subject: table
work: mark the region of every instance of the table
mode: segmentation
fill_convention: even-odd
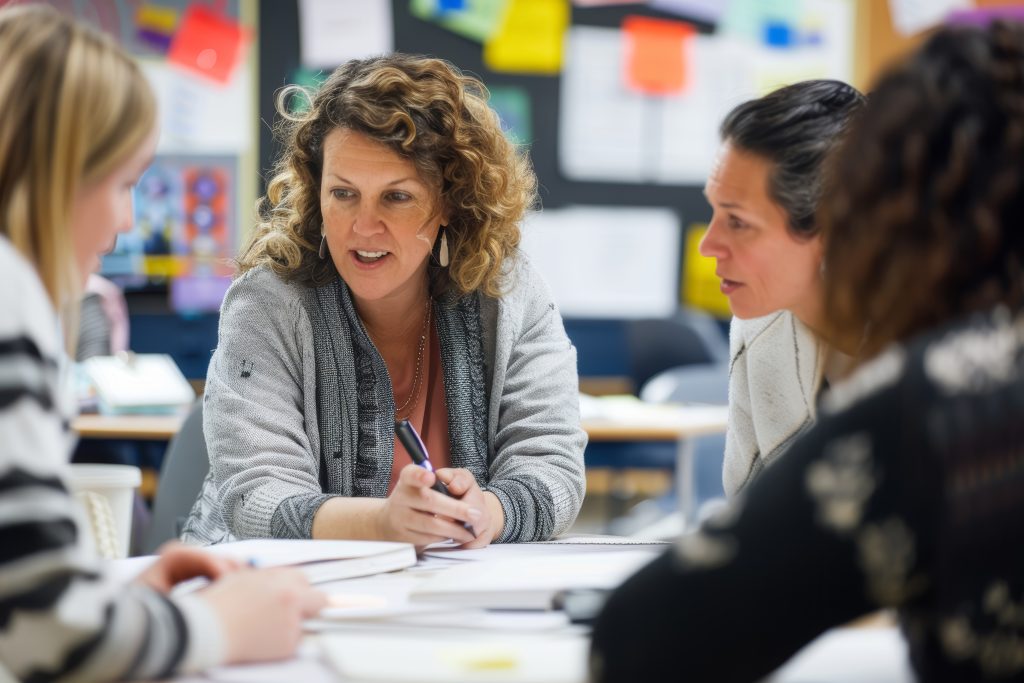
[[[327,625],[310,622],[297,656],[287,661],[256,665],[219,667],[198,676],[175,679],[179,683],[208,683],[212,681],[255,683],[266,681],[306,681],[312,683],[331,683],[343,680],[330,664],[322,647],[324,637],[355,636],[366,642],[389,643],[395,637],[429,638],[450,648],[451,644],[465,641],[484,642],[490,637],[503,641],[509,637],[529,637],[547,642],[560,638],[586,639],[586,633],[571,625],[550,625],[550,619],[529,627],[512,621],[520,617],[495,615],[495,620],[511,619],[507,626],[488,620],[477,629],[470,623],[456,623],[458,619],[476,619],[473,614],[457,615],[455,621],[442,615],[439,623],[393,620],[389,618]],[[827,632],[811,643],[767,679],[767,683],[803,683],[810,680],[826,683],[851,683],[868,680],[878,683],[910,683],[914,680],[907,661],[906,646],[896,626],[884,620],[866,626],[837,628]],[[320,584],[326,593],[390,593],[398,583],[423,581],[423,572],[445,571],[445,563],[431,565],[432,558],[427,557],[414,567],[394,573]],[[501,560],[512,548],[493,546],[482,551],[486,560]],[[115,567],[144,566],[137,563],[144,558],[114,561]],[[551,554],[580,551],[567,546],[551,546]],[[515,683],[515,676],[502,675],[499,680]],[[622,550],[628,546],[610,545],[608,551]],[[422,658],[423,666],[430,667],[430,659]],[[602,548],[591,548],[591,552],[603,552]],[[437,680],[428,676],[424,669],[424,679]]]
[[[82,439],[108,439],[169,441],[180,429],[185,419],[185,414],[153,416],[133,415],[118,416],[95,414],[84,414],[74,418],[71,423],[71,427]]]
[[[592,443],[653,442],[676,442],[675,483],[682,509],[684,525],[692,525],[696,518],[696,498],[694,491],[693,437],[725,431],[727,420],[727,406],[687,406],[646,404],[634,399],[605,400],[589,397],[584,402],[582,425]],[[116,416],[92,414],[78,416],[72,422],[72,428],[84,439],[102,438],[111,439],[168,441],[178,432],[185,418],[185,413],[167,416],[144,416],[132,415]]]
[[[674,408],[672,414],[658,407],[657,418],[645,417],[640,413],[618,417],[594,417],[584,418],[581,423],[590,440],[598,442],[647,441],[675,441],[679,439],[724,431],[726,424],[726,409],[719,406],[691,406]],[[84,414],[72,419],[71,427],[84,439],[97,438],[135,440],[169,440],[177,433],[185,419],[185,415],[153,416]],[[666,417],[675,413],[677,420],[674,424]]]

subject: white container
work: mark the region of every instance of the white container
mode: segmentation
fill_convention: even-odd
[[[94,541],[101,555],[106,555],[104,548],[109,546],[107,535],[113,534],[117,546],[113,551],[116,557],[126,557],[130,542],[131,534],[134,491],[141,483],[141,472],[138,467],[127,465],[99,464],[70,464],[69,485],[72,491],[84,504],[93,527],[92,532]],[[108,503],[114,529],[104,528],[109,526],[109,521],[105,520],[104,510],[97,510],[95,505],[90,505],[87,497],[90,492],[99,496]]]

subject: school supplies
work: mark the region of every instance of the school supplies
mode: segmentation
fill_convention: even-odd
[[[219,544],[208,547],[208,551],[260,567],[293,566],[302,570],[312,584],[399,570],[413,565],[417,562],[414,545],[397,542],[335,540],[253,539]]]

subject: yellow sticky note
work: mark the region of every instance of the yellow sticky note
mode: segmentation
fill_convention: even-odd
[[[568,0],[510,0],[499,30],[484,44],[483,59],[489,69],[499,72],[532,73],[553,75],[561,71],[564,35],[570,20],[570,9]]]
[[[706,224],[691,224],[686,234],[683,270],[682,299],[686,304],[706,311],[718,317],[727,318],[732,316],[728,299],[721,291],[719,278],[715,275],[716,259],[702,256],[698,251],[700,242],[707,230]]]
[[[149,4],[145,4],[138,7],[136,14],[136,23],[141,28],[168,34],[173,33],[178,21],[178,14],[175,9]]]

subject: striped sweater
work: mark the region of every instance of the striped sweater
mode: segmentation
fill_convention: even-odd
[[[172,600],[142,585],[122,586],[109,579],[82,535],[84,522],[66,486],[67,461],[73,439],[69,429],[70,397],[61,391],[63,359],[57,317],[33,268],[18,254],[8,240],[0,234],[0,680],[11,677],[23,681],[74,680],[93,681],[166,677],[169,673],[193,671],[219,662],[224,644],[216,618],[203,601],[195,597]]]

